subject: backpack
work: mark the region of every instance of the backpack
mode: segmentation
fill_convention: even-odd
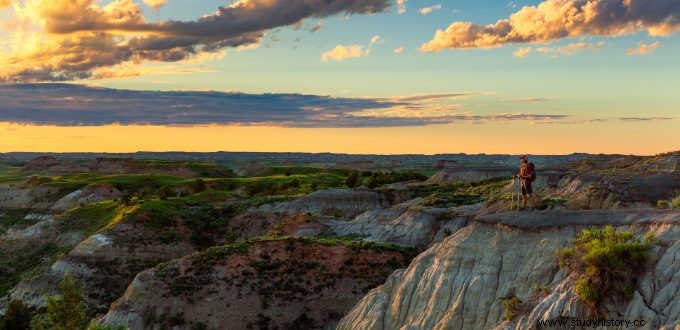
[[[529,166],[530,170],[531,179],[532,183],[534,180],[535,182],[536,176],[535,166],[533,162],[529,162]]]

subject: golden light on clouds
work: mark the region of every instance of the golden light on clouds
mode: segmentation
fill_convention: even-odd
[[[9,36],[8,51],[0,53],[0,82],[32,82],[59,81],[119,76],[125,77],[144,74],[150,69],[137,69],[132,67],[153,62],[177,62],[219,56],[227,49],[234,48],[240,51],[257,48],[266,31],[280,27],[298,25],[305,19],[312,17],[317,19],[344,13],[367,14],[384,11],[389,5],[389,0],[374,0],[331,2],[320,0],[242,0],[220,8],[213,14],[190,20],[147,21],[139,3],[128,0],[114,0],[101,7],[96,0],[29,0],[11,3],[6,0],[0,0],[0,6],[11,6],[7,32]],[[152,9],[157,10],[165,4],[167,0],[143,0]],[[122,67],[122,72],[116,75],[111,72]],[[355,54],[356,50],[350,49],[349,55]],[[369,50],[358,50],[363,54],[367,54]]]
[[[675,0],[657,0],[652,3],[647,0],[584,1],[580,0],[546,0],[535,6],[525,6],[508,18],[499,20],[495,24],[483,25],[470,22],[454,22],[444,30],[437,30],[433,38],[422,45],[421,50],[427,52],[439,51],[452,48],[483,48],[496,47],[511,43],[543,43],[570,37],[577,37],[587,35],[600,35],[619,36],[645,31],[652,36],[666,36],[680,30],[680,3]],[[654,10],[649,10],[650,6],[654,6]]]

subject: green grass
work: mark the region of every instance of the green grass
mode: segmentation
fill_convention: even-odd
[[[317,166],[269,166],[257,174],[260,176],[269,176],[282,175],[286,176],[295,175],[326,174],[335,174],[341,176],[346,176],[349,170],[345,169],[341,169],[329,168]]]
[[[124,212],[124,207],[120,206],[118,202],[114,201],[104,201],[96,203],[90,204],[80,206],[69,211],[58,217],[58,224],[59,230],[63,232],[76,231],[82,231],[85,237],[90,236],[111,223]]]
[[[16,245],[11,241],[0,242],[0,296],[3,295],[23,278],[32,278],[40,274],[61,255],[67,253],[74,246],[59,245],[51,240],[36,240],[29,244]],[[114,201],[106,201],[78,207],[58,217],[55,229],[60,233],[73,232],[83,232],[83,237],[87,237],[105,227],[119,216],[122,208]]]
[[[612,226],[602,227],[590,227],[585,229],[575,237],[572,245],[556,251],[560,267],[566,267],[578,277],[575,283],[575,290],[581,300],[587,303],[593,311],[598,312],[604,299],[609,299],[616,301],[622,299],[629,300],[638,278],[644,271],[648,257],[648,249],[657,242],[652,233],[648,233],[642,240],[636,237],[632,231],[615,230]]]
[[[0,185],[4,185],[19,184],[24,181],[34,173],[28,172],[23,172],[20,167],[8,165],[4,165],[0,164]]]
[[[493,201],[502,198],[500,190],[508,183],[508,178],[496,178],[472,182],[460,181],[442,184],[425,185],[413,187],[412,189],[416,197],[424,197],[423,205],[437,207],[452,207],[456,206],[474,204],[485,201]]]

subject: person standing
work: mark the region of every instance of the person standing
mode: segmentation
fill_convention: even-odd
[[[535,209],[536,205],[535,196],[533,192],[532,184],[536,176],[535,171],[535,167],[533,163],[529,162],[526,155],[522,155],[520,158],[520,173],[515,176],[515,177],[520,179],[521,184],[522,204],[520,211],[526,208],[527,199],[531,199],[531,209]]]

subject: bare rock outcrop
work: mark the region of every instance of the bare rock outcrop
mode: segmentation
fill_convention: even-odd
[[[413,200],[396,205],[390,208],[369,210],[361,214],[351,221],[333,220],[323,221],[337,235],[341,236],[352,235],[360,236],[365,240],[391,243],[399,245],[424,248],[430,245],[433,241],[440,240],[444,236],[450,235],[467,224],[469,220],[481,210],[481,204],[470,205],[445,209],[424,209],[416,206],[420,201],[420,197]]]
[[[109,185],[96,185],[82,188],[69,193],[57,201],[51,206],[51,210],[56,212],[69,210],[82,204],[88,204],[106,200],[111,200],[119,198],[122,194],[119,190]]]
[[[632,228],[640,233],[650,230],[656,233],[663,246],[669,246],[658,251],[661,255],[653,268],[638,285],[633,300],[624,305],[607,307],[614,317],[643,317],[650,322],[648,328],[675,327],[680,323],[679,301],[676,294],[680,281],[678,273],[677,251],[680,238],[680,212],[664,212],[656,211],[631,213],[602,211],[594,212],[576,212],[566,211],[501,214],[478,217],[468,225],[416,257],[408,268],[394,272],[384,285],[369,292],[340,322],[337,329],[445,329],[534,328],[537,320],[592,316],[587,308],[576,296],[573,290],[573,278],[558,267],[554,251],[566,245],[584,226],[609,224]],[[501,302],[514,296],[523,302],[518,316],[510,321],[503,321],[505,312]]]
[[[353,218],[362,213],[372,209],[389,207],[390,203],[385,195],[378,192],[367,189],[323,189],[300,198],[285,206],[284,211],[288,213],[304,213],[308,212],[314,214],[334,216],[346,218]]]

